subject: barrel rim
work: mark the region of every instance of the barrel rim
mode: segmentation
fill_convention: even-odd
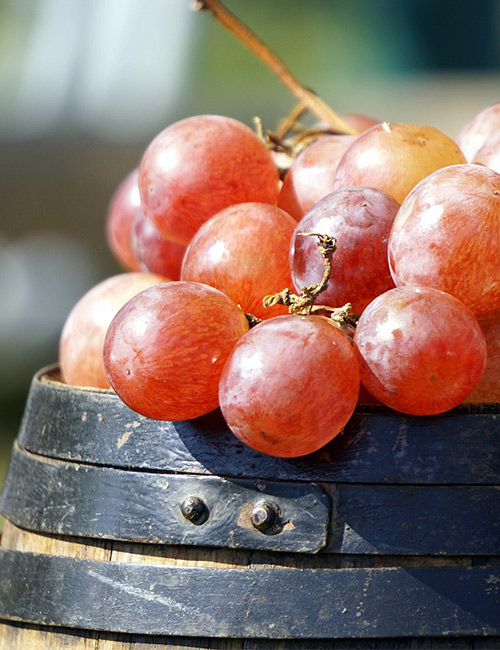
[[[445,412],[432,416],[413,416],[398,412],[382,404],[358,404],[355,411],[359,413],[378,413],[411,417],[444,417],[458,413],[469,414],[483,413],[492,414],[500,413],[500,402],[492,402],[474,403],[464,402]],[[59,362],[44,366],[33,375],[32,383],[40,382],[49,385],[58,390],[69,390],[73,392],[92,393],[102,394],[112,396],[121,401],[119,397],[112,388],[102,388],[70,384],[63,380]]]
[[[385,407],[373,406],[355,410],[344,430],[325,446],[312,454],[295,458],[272,457],[252,449],[239,440],[229,429],[219,409],[194,420],[175,422],[152,420],[133,412],[112,390],[70,386],[59,381],[59,368],[56,364],[41,369],[33,378],[17,440],[20,446],[30,452],[54,458],[112,467],[276,480],[288,480],[345,483],[432,484],[478,484],[499,485],[500,471],[500,404],[466,405],[441,415],[420,417],[401,414]]]

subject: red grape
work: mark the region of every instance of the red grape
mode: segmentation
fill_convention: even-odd
[[[146,219],[142,210],[138,209],[132,229],[132,248],[136,258],[142,269],[150,272],[160,274],[173,280],[179,280],[182,263],[186,247],[175,243],[164,238],[150,220]]]
[[[186,252],[181,273],[182,280],[197,281],[213,286],[227,294],[247,312],[259,318],[267,318],[288,312],[287,308],[279,305],[267,308],[263,307],[263,297],[292,286],[288,261],[290,244],[296,223],[294,219],[278,207],[260,203],[243,203],[226,208],[206,222],[195,235]]]
[[[151,219],[163,236],[182,245],[187,245],[199,227],[209,218],[229,205],[252,201],[276,204],[279,191],[279,172],[268,149],[262,140],[246,125],[234,119],[211,115],[202,115],[181,120],[169,126],[153,139],[145,152],[140,165],[139,183],[143,210],[147,218]]]
[[[500,402],[500,309],[478,317],[478,321],[485,336],[487,349],[487,360],[484,373],[479,382],[475,388],[465,401],[469,403],[496,403]]]
[[[427,287],[406,286],[393,289],[377,297],[365,310],[359,319],[354,338],[355,348],[360,361],[361,381],[370,393],[386,405],[398,411],[415,415],[429,415],[444,412],[460,404],[471,392],[478,383],[484,371],[486,360],[486,342],[476,317],[457,299],[443,292]]]
[[[109,247],[114,256],[126,270],[141,271],[140,265],[136,258],[132,248],[131,235],[132,228],[137,212],[140,208],[140,197],[138,184],[139,170],[134,168],[120,184],[113,195],[109,206],[106,221],[106,236]]]
[[[483,144],[473,157],[472,162],[476,164],[480,164],[492,169],[498,173],[500,173],[500,129],[494,132]]]
[[[236,342],[250,327],[242,310],[227,296],[214,288],[198,283],[180,281],[162,284],[142,292],[125,304],[112,321],[106,336],[104,351],[105,366],[113,389],[131,409],[152,419],[165,420],[187,420],[203,415],[217,408],[219,378],[224,364]]]
[[[351,343],[331,321],[321,316],[305,316],[285,315],[265,321],[250,330],[236,345],[223,370],[220,383],[220,405],[224,418],[235,435],[252,448],[273,456],[292,457],[308,454],[325,445],[341,431],[354,411],[359,394],[359,368]]]
[[[475,155],[479,149],[494,132],[500,129],[500,102],[485,108],[472,117],[462,128],[457,136],[456,141],[461,148],[469,162],[473,160]]]
[[[166,281],[163,277],[150,273],[128,272],[107,278],[88,291],[75,305],[68,316],[62,330],[59,346],[59,358],[63,381],[69,384],[99,388],[109,388],[110,384],[104,367],[103,354],[103,347],[107,329],[113,317],[128,300],[141,291],[154,285]]]
[[[364,113],[346,112],[341,112],[339,115],[342,121],[360,133],[365,131],[381,122],[382,121]],[[331,125],[323,120],[318,120],[315,124],[313,128],[317,128],[325,130],[332,131]]]
[[[322,137],[305,148],[296,158],[285,176],[278,200],[278,205],[298,221],[321,199],[332,191],[335,174],[338,164],[343,154],[356,138],[355,136],[341,135],[331,135]]]
[[[380,120],[364,114],[356,113],[341,113],[339,117],[349,125],[360,132],[363,132],[376,125],[382,122]]]
[[[318,250],[316,239],[312,237],[303,237],[300,233],[311,232],[333,236],[338,245],[332,259],[332,269],[327,289],[318,296],[318,304],[340,307],[348,302],[352,303],[354,312],[359,313],[376,296],[394,286],[390,272],[387,257],[387,243],[391,227],[400,204],[381,190],[360,186],[355,186],[332,192],[315,205],[296,227],[290,251],[290,263],[294,285],[298,292],[304,286],[309,286],[320,281],[324,271],[324,261]]]
[[[454,295],[465,303],[475,314],[479,315],[500,308],[500,266],[497,253],[500,248],[500,174],[480,165],[464,164],[449,167],[437,171],[422,181],[404,201],[393,224],[388,247],[391,271],[396,285],[416,284],[430,286]]]
[[[361,407],[368,405],[380,405],[381,401],[372,396],[366,388],[362,382],[360,386],[360,391],[358,401],[358,405]]]
[[[338,165],[335,179],[332,190],[352,185],[365,185],[383,190],[401,203],[412,188],[422,179],[437,169],[450,165],[465,163],[465,157],[455,142],[441,131],[431,126],[384,122],[369,129],[360,135],[345,153]]]

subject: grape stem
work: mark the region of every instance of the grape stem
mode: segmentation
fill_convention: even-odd
[[[298,102],[289,114],[279,123],[275,136],[281,140],[285,138],[288,133],[296,127],[296,125],[302,116],[307,112],[307,108],[303,102]]]
[[[325,122],[339,134],[358,135],[357,131],[347,124],[315,93],[301,84],[291,72],[282,60],[251,30],[243,23],[218,0],[194,0],[193,9],[210,11],[217,21],[244,44],[251,51],[267,65],[300,102],[302,106],[309,110],[320,120]]]
[[[324,272],[321,282],[307,287],[302,287],[299,296],[287,288],[278,293],[266,296],[263,301],[264,306],[268,307],[278,304],[288,306],[290,313],[302,315],[328,315],[335,324],[347,334],[349,327],[355,327],[358,315],[352,314],[352,304],[347,302],[343,307],[335,308],[324,305],[315,305],[316,298],[327,288],[332,268],[332,258],[336,248],[336,239],[330,236],[311,232],[312,233],[297,233],[302,236],[314,236],[318,238],[318,246],[324,261]]]
[[[245,313],[245,316],[247,320],[249,325],[249,329],[250,329],[262,322],[262,319],[261,319],[250,313]]]
[[[327,128],[307,128],[301,127],[295,122],[291,123],[285,121],[285,128],[281,124],[276,132],[264,129],[261,118],[255,116],[254,121],[257,134],[271,150],[285,153],[290,159],[294,159],[298,154],[310,144],[324,136],[334,134],[334,130]],[[293,136],[285,137],[292,130],[296,131]],[[284,128],[289,129],[284,132]]]
[[[336,239],[333,237],[316,233],[297,233],[301,236],[314,236],[318,238],[318,246],[321,254],[324,260],[324,272],[320,283],[312,285],[308,287],[302,287],[299,295],[293,293],[290,289],[286,288],[278,293],[265,296],[263,303],[266,308],[277,304],[281,304],[289,307],[290,313],[307,314],[311,314],[313,310],[315,302],[320,293],[324,291],[327,287],[331,272],[332,266],[332,258],[336,248]]]

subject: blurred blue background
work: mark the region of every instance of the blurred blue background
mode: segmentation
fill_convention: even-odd
[[[109,199],[120,181],[137,163],[150,138],[171,122],[200,112],[230,115],[251,125],[253,117],[259,115],[270,129],[295,106],[295,99],[266,68],[206,12],[192,12],[189,0],[0,0],[0,450],[5,460],[19,423],[31,377],[39,367],[56,361],[59,332],[70,309],[92,284],[120,270],[110,255],[104,236],[104,222]],[[338,111],[363,112],[379,119],[433,124],[453,137],[470,117],[482,108],[500,99],[500,1],[484,0],[478,3],[452,0],[258,0],[227,0],[226,4],[278,53],[298,78]]]

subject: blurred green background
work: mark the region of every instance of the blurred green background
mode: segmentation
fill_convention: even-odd
[[[137,164],[146,145],[159,130],[179,118],[203,112],[231,115],[251,125],[254,116],[260,116],[266,128],[271,128],[295,106],[295,99],[265,67],[205,12],[192,12],[189,0],[0,0],[0,484],[4,475],[12,443],[22,415],[30,380],[36,369],[56,361],[59,334],[66,315],[84,292],[99,280],[120,270],[109,253],[104,236],[104,223],[109,199],[122,178]],[[362,112],[380,119],[434,124],[453,137],[467,120],[483,107],[500,100],[500,1],[483,0],[479,3],[445,0],[227,0],[226,5],[274,49],[303,83],[312,88],[337,111]]]

